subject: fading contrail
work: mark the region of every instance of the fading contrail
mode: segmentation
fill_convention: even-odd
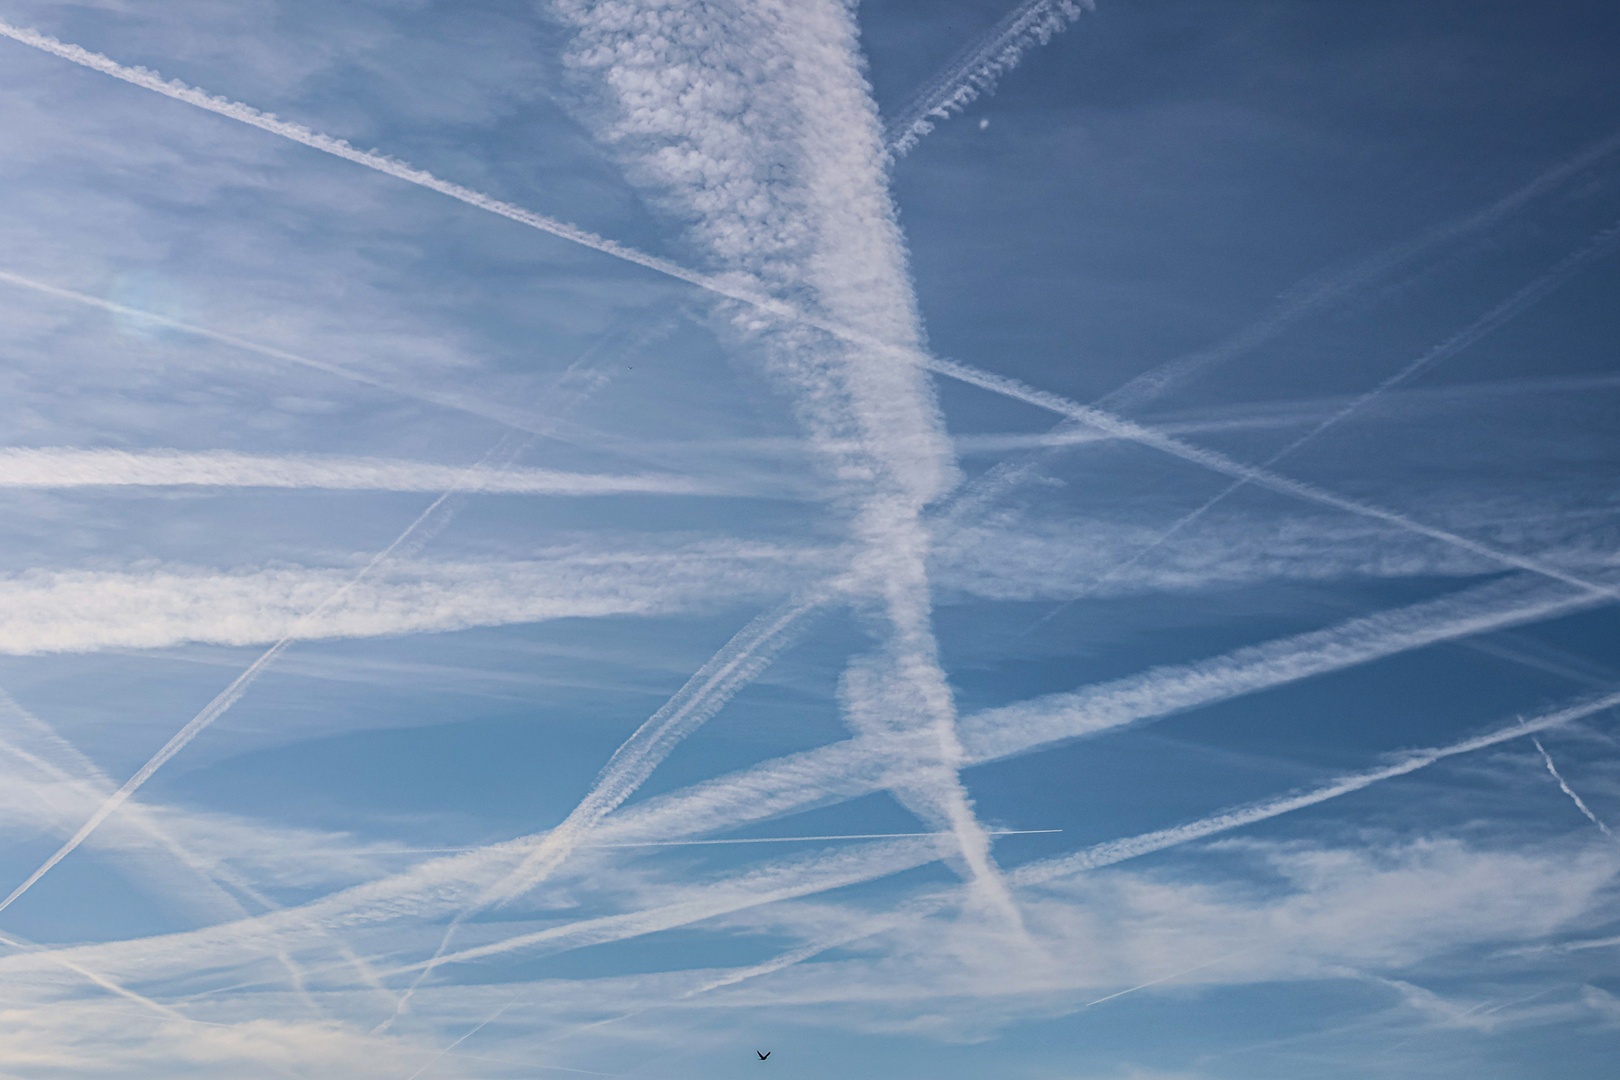
[[[1308,443],[1387,392],[1482,339],[1546,297],[1577,272],[1611,253],[1620,243],[1620,223],[1615,223],[1591,237],[1585,244],[1470,324],[1355,398],[1270,456],[1257,467],[1268,471]],[[1125,561],[1118,564],[1096,581],[1093,588],[1128,570],[1238,490],[1251,483],[1248,477],[1241,477],[1169,526]],[[1039,622],[1045,622],[1077,602],[1078,597],[1065,602]]]
[[[960,111],[982,94],[991,92],[1002,75],[1017,65],[1028,48],[1044,44],[1079,18],[1083,10],[1094,10],[1094,0],[1027,0],[997,22],[982,38],[960,51],[946,66],[913,94],[886,129],[887,149],[894,157],[903,156],[934,128],[933,119],[943,120]]]
[[[714,715],[736,692],[755,679],[781,650],[792,644],[806,628],[806,617],[821,608],[824,598],[813,596],[796,598],[758,617],[742,630],[615,751],[590,792],[561,823],[549,831],[517,868],[488,891],[486,903],[503,904],[533,887],[565,859],[606,815],[623,803],[683,739]]]
[[[1527,575],[1466,589],[1452,597],[1353,620],[1326,630],[1282,639],[1190,665],[1174,666],[965,718],[962,735],[970,764],[1008,758],[1063,739],[1092,735],[1449,640],[1587,609],[1604,601],[1590,593],[1577,594]],[[258,958],[261,941],[312,939],[326,927],[371,925],[403,917],[434,918],[474,903],[491,864],[515,866],[539,837],[422,864],[399,875],[358,886],[291,911],[228,930],[203,930],[111,951],[103,947],[81,950],[85,957],[116,957],[116,963],[137,966],[149,978],[197,966],[222,966],[232,957]],[[892,763],[857,738],[785,757],[627,807],[604,821],[592,840],[607,843],[665,839],[717,831],[844,801],[886,788]]]
[[[818,594],[795,598],[757,617],[735,635],[618,748],[601,771],[593,788],[563,821],[543,835],[516,867],[453,917],[432,957],[419,968],[419,974],[397,1003],[393,1014],[372,1030],[374,1034],[384,1030],[403,1013],[417,988],[443,961],[455,932],[468,917],[485,907],[507,903],[540,882],[572,854],[594,827],[635,791],[680,741],[718,712],[732,696],[759,676],[781,650],[792,644],[807,627],[807,617],[821,609],[827,598]]]
[[[362,151],[342,140],[278,118],[248,105],[208,93],[145,68],[122,65],[105,56],[0,19],[1,36],[140,87],[450,197],[464,203],[580,245],[740,301],[784,314],[791,313],[789,306],[719,278],[691,271],[670,261],[640,251],[565,222],[545,216],[438,177],[399,160],[374,151]]]
[[[60,489],[96,486],[188,486],[387,491],[394,492],[440,492],[477,479],[479,493],[584,496],[619,494],[720,494],[720,490],[679,475],[627,475],[574,473],[538,468],[488,469],[474,477],[468,468],[420,462],[366,457],[329,457],[306,455],[264,455],[227,451],[189,452],[166,450],[134,451],[51,447],[29,448],[0,448],[0,487]]]
[[[1018,380],[893,343],[811,315],[789,303],[733,283],[733,279],[701,274],[569,225],[438,178],[383,155],[357,150],[345,142],[275,118],[243,104],[212,96],[144,69],[128,67],[79,47],[0,21],[0,35],[131,83],[450,196],[468,204],[667,275],[788,320],[820,329],[849,343],[875,349],[941,375],[1069,417],[1117,437],[1134,441],[1221,473],[1282,493],[1389,523],[1518,568],[1527,569],[1590,589],[1596,586],[1535,561],[1503,552],[1401,515],[1239,462],[1215,451],[1199,448],[1112,414],[1026,385]],[[288,353],[284,358],[307,362]]]
[[[128,989],[102,975],[58,954],[57,950],[38,946],[0,933],[0,944],[25,952],[37,953],[64,969],[80,976],[109,992],[147,1008],[171,1020],[177,1020],[188,1024],[196,1022],[171,1008]]]
[[[1070,856],[1034,863],[1012,872],[1009,877],[1019,885],[1040,884],[1062,876],[1103,867],[1258,822],[1357,791],[1384,780],[1409,774],[1443,759],[1476,751],[1569,723],[1620,704],[1620,692],[1613,692],[1445,746],[1407,752],[1398,763],[1381,768],[1345,775],[1314,789],[1233,808],[1194,822],[1096,845]]]
[[[859,849],[772,867],[712,883],[692,898],[655,908],[611,915],[553,927],[398,967],[383,974],[400,974],[522,950],[558,951],[631,938],[766,904],[806,896],[886,876],[939,860],[950,848],[938,842],[915,840],[862,845]]]
[[[1580,812],[1607,836],[1613,838],[1614,834],[1608,825],[1598,818],[1583,800],[1571,787],[1557,769],[1552,759],[1538,738],[1532,736],[1532,741],[1543,760],[1547,770],[1557,783],[1562,791],[1571,799]]]
[[[988,372],[944,358],[920,356],[919,361],[925,368],[974,386],[1066,416],[1116,437],[1133,441],[1186,461],[1269,490],[1386,523],[1441,542],[1501,564],[1528,571],[1584,589],[1620,597],[1620,590],[1571,574],[1542,561],[1511,553],[1418,521],[1403,514],[1337,494],[1317,486],[1238,461],[1222,453],[1194,445],[1141,424],[1024,384],[1015,378]]]
[[[349,381],[474,416],[529,433],[556,437],[554,429],[526,414],[497,405],[436,391],[412,387],[381,379],[357,369],[302,355],[121,304],[74,290],[48,284],[10,271],[0,270],[0,282],[136,319],[281,362],[315,370]],[[5,34],[5,24],[0,20],[0,36]]]
[[[460,491],[453,489],[442,493],[393,541],[376,555],[347,582],[304,616],[292,630],[263,653],[226,688],[184,726],[144,765],[100,806],[76,833],[0,903],[0,911],[5,910],[77,847],[159,769],[235,703],[279,656],[296,641],[303,628],[344,597],[373,570],[419,533],[435,529],[442,523],[432,521],[437,510]],[[498,446],[480,464],[487,464],[502,448]]]
[[[1130,412],[1164,393],[1174,384],[1253,349],[1274,338],[1299,319],[1328,308],[1358,290],[1432,250],[1490,228],[1571,177],[1620,149],[1620,131],[1595,141],[1508,194],[1472,214],[1445,223],[1409,241],[1401,242],[1322,280],[1307,283],[1286,293],[1275,307],[1247,327],[1215,345],[1168,362],[1138,376],[1095,403],[1110,410]]]

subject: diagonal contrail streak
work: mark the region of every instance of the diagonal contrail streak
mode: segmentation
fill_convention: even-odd
[[[1301,318],[1327,308],[1356,291],[1434,249],[1484,231],[1567,180],[1620,149],[1620,131],[1593,142],[1497,200],[1471,214],[1441,224],[1423,234],[1379,252],[1323,279],[1309,280],[1284,294],[1273,308],[1244,329],[1214,345],[1170,361],[1134,378],[1094,403],[1112,411],[1132,411],[1167,391],[1172,385],[1270,341]]]
[[[1605,835],[1613,838],[1614,834],[1608,825],[1597,816],[1567,782],[1557,768],[1552,759],[1538,738],[1532,736],[1532,742],[1543,760],[1547,770],[1561,789],[1572,801],[1579,811]]]
[[[982,94],[990,92],[1001,75],[1018,64],[1027,48],[1044,44],[1079,18],[1083,10],[1093,10],[1095,0],[1027,0],[998,21],[986,34],[957,53],[947,65],[912,95],[887,127],[887,151],[897,158],[909,152],[934,126],[932,119],[945,119],[960,111]]]
[[[225,713],[299,636],[304,628],[341,600],[371,572],[419,534],[439,525],[433,521],[436,512],[451,498],[461,493],[461,489],[450,489],[440,495],[397,537],[345,583],[299,620],[288,634],[273,644],[162,747],[127,781],[105,800],[77,832],[0,903],[0,911],[5,910],[75,849],[154,774],[199,734]],[[498,444],[479,465],[487,466],[496,454],[502,452],[502,445]],[[469,473],[476,478],[477,468]]]
[[[128,989],[109,979],[59,954],[58,950],[40,947],[0,933],[0,944],[22,951],[40,954],[64,969],[80,976],[109,992],[147,1008],[171,1020],[193,1023],[189,1018],[171,1008]]]
[[[1272,491],[1386,523],[1441,542],[1495,562],[1541,575],[1586,590],[1620,598],[1620,590],[1570,573],[1545,562],[1503,550],[1418,521],[1406,515],[1329,491],[1317,486],[1238,461],[1222,453],[1185,442],[1147,426],[1033,387],[1007,376],[987,372],[948,359],[923,356],[918,360],[925,368],[991,392],[996,393],[1075,419],[1117,438],[1129,440],[1192,463]]]
[[[1583,245],[1470,324],[1341,407],[1258,465],[1258,469],[1267,471],[1380,396],[1484,338],[1544,298],[1580,270],[1612,253],[1620,243],[1620,221],[1596,233]],[[1241,477],[1160,532],[1154,539],[1094,582],[1093,589],[1131,568],[1234,493],[1252,483],[1250,477]],[[1043,624],[1078,601],[1076,597],[1065,602],[1035,624]]]
[[[106,57],[0,20],[0,35],[75,63],[455,198],[476,207],[694,285],[784,319],[819,329],[847,342],[880,351],[933,372],[1074,419],[1119,438],[1128,439],[1260,487],[1391,524],[1516,568],[1527,569],[1580,587],[1614,592],[1542,563],[1505,552],[1387,510],[1255,467],[1242,464],[1220,453],[1197,447],[1104,411],[956,361],[934,357],[915,348],[895,345],[812,315],[729,277],[706,275],[439,178],[384,155],[356,150],[348,143],[278,119],[246,105],[210,95],[142,68],[125,67]]]
[[[1040,884],[1062,876],[1103,867],[1227,831],[1352,793],[1384,780],[1406,775],[1442,760],[1493,746],[1570,723],[1620,704],[1620,692],[1612,692],[1442,747],[1411,751],[1393,765],[1342,776],[1313,789],[1226,810],[1197,821],[1096,845],[1075,854],[1024,866],[1008,875],[1015,883],[1025,885]]]

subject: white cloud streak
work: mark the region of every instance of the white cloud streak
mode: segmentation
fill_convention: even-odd
[[[430,492],[475,485],[480,494],[512,494],[582,496],[618,494],[721,494],[720,490],[677,475],[627,475],[571,473],[539,468],[510,468],[477,472],[464,467],[370,457],[323,457],[303,455],[263,455],[226,451],[126,450],[12,447],[0,449],[0,487],[59,489],[86,487],[171,487],[182,486]]]
[[[961,111],[982,94],[991,93],[1002,75],[1016,67],[1028,49],[1046,44],[1080,17],[1082,10],[1094,10],[1093,0],[1026,0],[996,23],[986,34],[962,50],[903,104],[887,127],[887,150],[896,157],[902,157],[933,129],[935,120],[944,120]]]
[[[811,895],[886,876],[938,860],[952,845],[934,837],[914,840],[867,844],[835,853],[776,864],[696,887],[691,898],[659,907],[574,922],[446,954],[427,961],[401,966],[383,974],[419,971],[450,963],[462,963],[517,951],[541,954],[632,938],[779,901]]]
[[[1532,742],[1540,755],[1548,772],[1556,782],[1563,793],[1569,797],[1579,811],[1605,835],[1613,838],[1614,834],[1608,825],[1598,818],[1585,802],[1571,787],[1558,770],[1551,757],[1538,738],[1532,737]]]
[[[589,5],[561,0],[553,8],[578,34],[567,59],[602,101],[586,118],[626,160],[630,177],[688,225],[689,240],[716,264],[759,281],[773,303],[757,310],[787,316],[791,326],[761,321],[756,311],[730,313],[736,337],[792,392],[823,468],[846,490],[849,526],[857,544],[848,588],[863,597],[883,624],[876,679],[905,722],[926,735],[907,744],[935,761],[911,797],[960,837],[963,864],[985,900],[1016,923],[1016,912],[989,856],[989,843],[956,776],[955,708],[936,654],[926,562],[930,539],[920,511],[954,482],[955,471],[932,390],[915,368],[922,332],[887,180],[880,126],[860,65],[853,16],[847,5],[826,0],[750,4]]]
[[[277,657],[296,641],[307,623],[317,620],[326,609],[339,602],[372,571],[418,535],[442,526],[436,519],[439,509],[463,489],[454,487],[440,495],[392,541],[355,574],[297,622],[289,633],[274,643],[160,748],[135,774],[107,798],[73,836],[0,902],[0,911],[4,911],[77,847],[166,763],[241,698]],[[503,440],[468,475],[475,484],[484,467],[497,460],[504,465],[517,448]]]
[[[227,573],[181,566],[142,571],[38,570],[0,580],[0,654],[25,655],[121,648],[159,648],[190,642],[240,646],[274,641],[294,632],[309,640],[446,631],[575,617],[646,616],[703,610],[783,592],[828,566],[829,552],[785,549],[769,544],[717,542],[661,550],[558,548],[521,562],[427,563],[404,559],[374,572],[313,618],[307,615],[353,575],[338,569],[272,568]]]
[[[1475,587],[1447,597],[1352,620],[1326,629],[1280,639],[1191,664],[1164,666],[1122,679],[980,712],[962,720],[961,737],[966,763],[978,764],[1022,754],[1067,739],[1091,736],[1453,640],[1590,609],[1603,600],[1523,576]],[[904,767],[880,752],[881,744],[865,737],[802,752],[645,801],[606,820],[597,837],[603,842],[628,842],[717,831],[863,795],[895,782],[890,772]]]
[[[1504,565],[1534,573],[1584,589],[1620,597],[1620,590],[1574,575],[1546,562],[1497,548],[1366,502],[1342,496],[1312,484],[1236,461],[1223,453],[1196,446],[1146,426],[1023,384],[1017,380],[942,358],[926,357],[922,361],[927,368],[968,384],[1072,418],[1105,433],[1134,442],[1268,490],[1393,525]]]
[[[759,311],[832,334],[840,340],[998,394],[1054,412],[1120,438],[1124,438],[1261,487],[1392,524],[1521,569],[1527,569],[1586,587],[1596,587],[1539,562],[1489,547],[1399,514],[1237,461],[1215,451],[1199,448],[1099,409],[1029,387],[1017,380],[920,351],[914,308],[896,244],[898,280],[885,291],[872,289],[869,275],[844,280],[840,287],[826,281],[823,305],[837,293],[847,306],[830,305],[830,319],[726,278],[703,275],[571,226],[448,182],[381,155],[356,150],[347,143],[280,120],[243,104],[214,97],[141,68],[131,68],[73,45],[0,21],[0,35],[153,91],[369,167],[571,241],[657,271],[743,303]],[[839,160],[840,173],[826,176],[842,200],[850,199],[849,176],[871,171],[872,162],[858,164],[849,159],[875,149],[850,140],[848,129],[830,157]],[[898,237],[886,191],[870,186],[859,195],[866,222],[883,221],[886,235]],[[900,451],[903,459],[916,464],[923,445],[894,430],[875,443]],[[834,86],[825,83],[816,90],[833,96],[793,102],[796,107],[824,107],[840,97]],[[876,120],[859,73],[853,72],[862,112]],[[829,268],[837,261],[824,251],[819,259]],[[859,259],[871,255],[863,234]],[[853,202],[837,211],[846,217],[854,208]],[[636,120],[644,124],[652,113],[642,113]],[[736,222],[727,217],[725,229],[734,229]],[[861,392],[883,392],[874,384]]]
[[[1620,243],[1620,222],[1593,235],[1585,244],[1470,324],[1369,389],[1278,450],[1258,467],[1268,471],[1308,443],[1389,391],[1484,338],[1544,298],[1580,270],[1610,254]],[[1162,531],[1156,538],[1127,561],[1109,572],[1108,578],[1130,567],[1251,481],[1242,476]]]
[[[1392,778],[1406,775],[1445,759],[1483,749],[1575,721],[1620,704],[1620,692],[1612,692],[1442,747],[1408,751],[1394,765],[1345,775],[1313,789],[1229,809],[1194,822],[1097,845],[1072,855],[1021,867],[1010,876],[1019,885],[1039,884],[1064,876],[1109,865],[1176,846],[1318,804]]]

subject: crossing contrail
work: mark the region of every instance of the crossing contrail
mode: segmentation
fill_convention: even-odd
[[[344,597],[372,571],[420,533],[440,528],[442,523],[434,521],[435,513],[460,490],[452,489],[441,494],[393,541],[375,556],[350,579],[304,616],[288,634],[273,644],[148,760],[132,777],[106,799],[78,831],[0,903],[0,911],[4,911],[77,847],[167,762],[229,709],[298,637],[303,628]],[[502,448],[499,444],[480,464],[487,465]],[[475,478],[480,470],[474,469],[468,474]]]
[[[75,63],[435,191],[471,205],[697,286],[784,319],[816,328],[845,341],[902,359],[923,369],[1069,417],[1098,429],[1268,489],[1391,524],[1517,568],[1527,569],[1585,588],[1611,591],[1533,560],[1515,556],[1398,514],[1239,462],[1217,452],[1197,447],[1109,413],[953,360],[934,357],[912,346],[898,345],[838,323],[813,316],[795,306],[725,278],[703,274],[439,178],[381,154],[356,150],[348,143],[174,81],[143,68],[126,67],[106,57],[0,20],[0,35]]]
[[[1483,749],[1575,721],[1620,704],[1620,692],[1613,692],[1442,747],[1407,752],[1397,764],[1342,776],[1314,789],[1233,808],[1187,824],[1096,845],[1075,854],[1022,867],[1009,876],[1019,885],[1038,884],[1066,875],[1099,868],[1203,838],[1324,802],[1388,779],[1409,774],[1444,759]]]

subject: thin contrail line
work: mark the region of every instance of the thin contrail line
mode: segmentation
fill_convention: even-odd
[[[1372,255],[1340,273],[1289,290],[1270,311],[1244,329],[1214,345],[1166,363],[1136,377],[1099,400],[1096,404],[1114,411],[1133,410],[1165,392],[1173,384],[1252,349],[1273,338],[1297,320],[1336,303],[1348,295],[1435,248],[1487,229],[1575,174],[1620,149],[1620,132],[1614,132],[1587,146],[1496,201],[1467,216],[1444,223],[1419,236]]]
[[[1589,591],[1620,597],[1620,589],[1598,584],[1535,559],[1517,555],[1413,519],[1405,515],[1335,493],[1262,468],[1241,463],[1219,452],[1196,446],[1130,420],[1029,386],[1014,378],[988,372],[944,358],[921,356],[918,362],[926,368],[974,386],[1076,419],[1114,436],[1139,443],[1181,459],[1276,492],[1393,525],[1499,563],[1545,576]]]
[[[1614,835],[1609,826],[1601,820],[1595,814],[1567,782],[1556,767],[1552,759],[1538,738],[1532,736],[1532,741],[1543,760],[1548,771],[1558,784],[1561,789],[1573,802],[1582,814],[1586,817],[1607,836],[1613,838]]]
[[[363,385],[475,416],[533,434],[554,435],[552,429],[516,411],[447,394],[404,387],[351,368],[265,345],[246,339],[113,302],[96,296],[38,281],[10,271],[0,270],[0,282],[138,319],[274,360],[308,368]],[[0,34],[4,34],[4,23],[0,20]]]
[[[190,1023],[197,1023],[171,1008],[125,988],[115,982],[68,959],[59,955],[59,950],[37,946],[0,933],[0,943],[23,952],[35,953],[43,956],[65,969],[84,978],[107,991],[148,1008],[169,1019]]]
[[[1019,63],[1025,50],[1035,44],[1043,45],[1081,16],[1082,9],[1093,10],[1095,0],[1027,0],[997,22],[981,39],[966,46],[909,98],[889,127],[886,150],[897,158],[909,152],[934,127],[930,117],[944,120],[993,88],[998,78]]]
[[[481,1021],[441,1050],[425,1064],[411,1074],[408,1080],[415,1080],[467,1039],[498,1018],[516,1004],[529,990],[525,988],[485,1019]]]
[[[248,105],[211,94],[145,68],[126,66],[104,56],[0,19],[1,36],[140,87],[447,196],[546,233],[740,301],[787,314],[791,307],[719,278],[686,269],[673,262],[640,251],[565,222],[526,209],[441,178],[382,153],[358,150],[346,141],[279,118]]]
[[[1225,810],[1197,821],[1096,845],[1074,854],[1021,867],[1010,876],[1018,885],[1040,884],[1065,875],[1103,867],[1196,840],[1324,802],[1389,779],[1409,774],[1439,761],[1506,742],[1569,723],[1620,704],[1620,692],[1614,692],[1446,746],[1409,752],[1404,759],[1390,766],[1342,776],[1316,788]]]
[[[929,837],[949,837],[952,833],[934,831],[867,834],[810,835],[800,836],[657,841],[614,843],[583,843],[576,846],[581,849],[619,849],[653,847],[752,844]],[[443,848],[361,849],[342,849],[344,855],[371,855],[464,853],[481,849],[470,847],[449,847]],[[986,830],[986,835],[999,836],[1047,834],[1062,833],[1062,829],[1034,829],[1030,830]]]
[[[1085,1009],[1145,989],[1168,982],[1187,974],[1213,966],[1231,958],[1223,956],[1191,967],[1185,968],[1158,978],[1094,1000],[1081,1005],[1078,1009]]]
[[[279,656],[296,641],[303,628],[344,597],[373,570],[413,537],[458,490],[452,489],[441,494],[393,541],[378,553],[347,582],[301,618],[291,631],[271,646],[163,746],[127,781],[102,804],[75,834],[0,903],[0,911],[5,910],[77,847],[159,769],[235,703]],[[484,465],[500,449],[499,445],[479,464]]]
[[[1262,487],[1393,524],[1499,562],[1540,573],[1577,586],[1609,593],[1614,591],[1535,562],[1420,523],[1401,515],[1237,462],[1217,452],[1196,447],[1093,407],[1088,407],[1007,377],[887,342],[812,316],[791,304],[712,275],[706,275],[439,178],[381,154],[357,150],[348,143],[278,119],[246,105],[210,95],[142,68],[125,67],[106,57],[0,20],[0,35],[74,63],[455,198],[463,202],[713,292],[783,318],[820,329],[845,341],[906,359],[924,369],[1067,416],[1116,435]]]
[[[1268,471],[1298,450],[1390,390],[1484,338],[1544,298],[1581,269],[1611,253],[1620,241],[1620,221],[1596,233],[1585,244],[1470,324],[1352,400],[1270,456],[1257,467]],[[1124,562],[1118,564],[1091,585],[1095,589],[1127,571],[1237,491],[1251,484],[1250,477],[1241,477],[1171,524]],[[1060,605],[1030,627],[1042,626],[1080,600],[1074,597]]]

